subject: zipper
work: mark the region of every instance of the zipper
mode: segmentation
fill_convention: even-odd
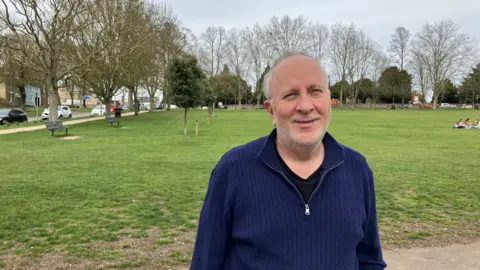
[[[328,169],[324,172],[317,186],[310,196],[306,204],[305,205],[303,197],[299,191],[291,181],[286,177],[284,173],[280,171],[275,169],[267,163],[265,162],[266,165],[273,170],[281,174],[288,184],[292,186],[299,196],[302,202],[305,206],[305,215],[309,216],[310,214],[310,209],[309,204],[313,196],[323,182],[324,178],[329,171],[332,170],[342,164],[344,161],[342,160],[341,162],[335,165],[335,166]]]
[[[344,162],[343,160],[334,166],[326,170],[322,175],[320,181],[317,185],[317,186],[310,196],[307,202],[306,207],[305,215],[310,215],[310,213],[309,204],[313,196],[319,188],[321,185],[324,179],[328,172],[332,170],[342,164]]]
[[[295,189],[302,202],[302,204],[304,204],[304,200],[301,194],[297,188],[291,182],[285,175],[284,173],[280,171],[275,169],[269,165],[269,164],[265,162],[265,165],[266,163],[268,167],[282,175],[285,181]],[[308,205],[309,204],[305,204],[305,215],[310,215],[310,211]]]

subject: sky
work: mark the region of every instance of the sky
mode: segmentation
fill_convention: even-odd
[[[329,25],[337,22],[354,23],[368,34],[379,44],[386,49],[390,39],[396,27],[403,26],[409,30],[413,35],[426,23],[433,23],[445,19],[451,19],[460,26],[460,31],[470,35],[480,43],[480,1],[476,0],[407,0],[399,1],[371,0],[286,0],[162,0],[172,8],[184,26],[189,27],[198,37],[208,26],[222,26],[228,29],[233,27],[240,28],[258,23],[262,25],[267,24],[272,16],[279,16],[288,15],[292,17],[303,15],[310,21]]]

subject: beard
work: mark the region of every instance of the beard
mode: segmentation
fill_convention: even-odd
[[[316,134],[312,137],[313,136],[309,136],[309,138],[302,138],[301,136],[297,136],[294,131],[293,131],[287,127],[277,125],[277,134],[282,134],[284,135],[280,135],[289,141],[299,146],[308,146],[306,147],[314,146],[318,146],[319,143],[321,143],[328,129],[330,121],[325,122],[327,123],[322,123],[321,127],[315,131]]]

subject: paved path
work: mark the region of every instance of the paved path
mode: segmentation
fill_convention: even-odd
[[[444,270],[473,270],[475,269],[480,270],[480,242],[467,245],[461,245],[457,244],[445,247],[418,248],[384,251],[384,258],[388,265],[387,269],[390,270]]]
[[[38,130],[46,129],[44,124],[42,125],[37,125],[28,127],[16,128],[0,130],[0,135],[7,134],[22,132]],[[98,117],[94,117],[82,119],[65,121],[64,123],[70,125],[82,123],[92,121],[101,120],[105,120],[105,116],[100,116]],[[134,115],[134,112],[127,112],[129,113],[124,113],[123,112],[122,117],[127,116]],[[139,113],[145,113],[148,111],[141,111]]]
[[[479,242],[467,245],[461,245],[457,244],[444,247],[419,248],[392,250],[384,251],[384,258],[387,263],[387,270],[470,270],[480,270],[480,242]],[[179,270],[189,270],[188,266],[182,266],[172,269]]]

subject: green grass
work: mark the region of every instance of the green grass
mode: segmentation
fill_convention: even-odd
[[[200,120],[200,111],[191,110],[189,114],[188,136],[183,136],[183,111],[149,113],[124,118],[121,124],[127,128],[111,128],[104,120],[75,125],[69,134],[82,137],[77,140],[63,140],[52,138],[47,130],[4,135],[0,135],[0,153],[2,173],[0,184],[0,265],[9,263],[2,255],[13,254],[41,258],[46,254],[62,253],[66,262],[95,262],[105,268],[127,268],[149,264],[163,265],[188,262],[199,212],[211,170],[223,153],[232,147],[250,141],[271,131],[271,122],[265,110],[241,111],[217,111],[210,125],[199,123],[199,136],[195,137],[195,119]],[[478,161],[480,130],[456,130],[451,127],[460,118],[480,118],[480,111],[440,110],[436,111],[404,110],[334,110],[330,132],[340,141],[365,154],[376,176],[377,205],[382,240],[386,246],[399,246],[439,241],[446,242],[480,238],[480,188],[478,184]],[[150,256],[145,254],[157,254],[157,261]]]

